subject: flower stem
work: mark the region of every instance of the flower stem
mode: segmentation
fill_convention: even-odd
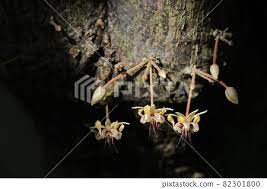
[[[126,75],[125,71],[124,73],[122,73],[113,78],[106,83],[103,87],[104,88],[106,88],[110,85],[116,81],[125,77]]]
[[[154,96],[153,91],[153,76],[152,67],[151,65],[149,69],[150,73],[149,76],[150,74],[150,96],[151,106],[154,105],[154,98],[153,94]]]
[[[218,81],[214,78],[212,78],[214,77],[210,74],[203,71],[199,69],[195,69],[195,72],[199,75],[201,75],[205,77],[204,79],[208,78],[214,81]]]
[[[125,77],[126,75],[130,75],[131,76],[135,74],[137,72],[148,63],[145,61],[141,63],[140,63],[126,71],[116,76],[107,82],[103,87],[106,88],[110,85],[116,81],[121,79]]]
[[[218,80],[214,79],[212,75],[210,75],[210,74],[198,69],[195,70],[195,71],[197,75],[209,81],[210,82],[214,81],[217,82],[225,88],[226,88],[228,87],[226,83],[220,80]]]
[[[190,108],[192,96],[193,91],[195,87],[195,80],[196,76],[195,65],[192,70],[192,77],[189,89],[188,100],[187,99],[186,114],[185,113],[186,117],[188,116],[190,112]]]
[[[229,87],[228,86],[227,84],[226,86],[226,83],[220,80],[217,80],[212,77],[212,75],[210,75],[210,74],[198,69],[195,70],[195,71],[197,75],[209,81],[209,82],[214,81],[216,81],[217,82],[225,88]]]
[[[107,102],[105,106],[106,120],[109,119],[109,109],[108,104]]]
[[[217,59],[218,47],[220,38],[218,37],[216,37],[215,42],[213,56],[213,64],[217,64]]]
[[[215,81],[214,80],[208,77],[197,72],[196,73],[197,75],[202,78],[205,79],[211,83]]]
[[[220,81],[217,82],[221,85],[226,89],[227,88],[229,87],[224,83],[226,82]]]

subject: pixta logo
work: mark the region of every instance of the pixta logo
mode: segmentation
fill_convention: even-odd
[[[91,103],[92,93],[95,88],[101,81],[94,79],[96,78],[91,78],[87,75],[84,76],[74,83],[74,94],[75,98],[86,102],[89,103]]]

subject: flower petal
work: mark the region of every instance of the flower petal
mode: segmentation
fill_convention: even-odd
[[[177,133],[182,133],[182,124],[178,123],[177,123],[173,126],[174,131],[179,132]]]
[[[115,129],[119,129],[117,128],[121,125],[118,123],[118,121],[114,122],[111,123],[111,128]]]
[[[139,109],[138,111],[138,115],[141,116],[145,115],[144,114],[143,111],[144,113],[144,109]]]
[[[174,112],[178,115],[176,117],[180,116],[184,116],[185,118],[185,115],[179,112]]]
[[[98,119],[95,123],[95,128],[99,131],[101,131],[101,127],[102,129],[103,127],[100,121]]]
[[[206,111],[203,111],[197,114],[197,115],[201,115],[207,113],[208,111],[209,110],[204,110]]]
[[[98,132],[98,133],[95,134],[95,136],[96,140],[100,140],[103,139],[103,135],[102,134]]]
[[[149,115],[145,115],[141,117],[140,121],[143,125],[144,124],[151,121],[152,119],[153,118]]]
[[[164,107],[165,110],[173,111],[173,109],[171,108],[166,108]]]
[[[193,118],[196,114],[198,111],[198,109],[192,112],[188,115],[187,119],[190,119],[187,121],[192,122]]]
[[[151,106],[147,105],[145,106],[144,107],[144,112],[146,115],[150,115],[151,113]]]
[[[125,127],[123,124],[119,127],[118,131],[121,132],[122,132]]]
[[[111,128],[111,123],[110,119],[106,119],[105,126],[105,128]]]
[[[165,120],[164,116],[161,115],[157,113],[154,115],[154,120],[157,122],[162,124],[162,122],[163,124]]]
[[[113,136],[116,140],[120,140],[122,135],[123,134],[115,129],[112,129],[110,130],[112,134],[112,138]]]
[[[192,117],[198,112],[198,108],[197,110],[195,110],[188,115],[188,117]]]
[[[186,117],[183,115],[178,115],[178,122],[184,124],[186,120]]]
[[[174,127],[175,123],[175,122],[171,114],[170,113],[167,117],[167,119]]]
[[[113,137],[117,140],[120,140],[122,136],[122,133],[118,132],[119,133],[115,133],[117,134]]]
[[[164,108],[156,109],[156,113],[157,111],[160,115],[164,115],[167,111],[173,111],[173,109],[169,108],[168,108],[162,107]]]
[[[134,106],[136,107],[132,107],[132,109],[143,109],[143,107],[139,106]]]
[[[199,125],[196,123],[191,123],[191,128],[190,128],[194,133],[199,131]]]
[[[130,123],[126,122],[119,122],[119,124],[130,125]]]
[[[194,116],[192,122],[196,124],[199,123],[200,119],[200,116],[198,114]]]

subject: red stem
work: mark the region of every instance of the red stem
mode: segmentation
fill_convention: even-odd
[[[217,64],[217,56],[219,41],[219,37],[216,37],[215,42],[213,56],[213,64]]]
[[[105,107],[106,116],[106,120],[109,119],[109,111],[108,102]]]
[[[154,105],[154,101],[153,90],[153,76],[152,67],[151,65],[149,69],[150,73],[150,96],[151,106]]]
[[[210,79],[217,82],[225,88],[229,87],[228,86],[226,83],[220,80],[216,80],[211,76],[213,75],[209,75],[211,74],[205,72],[198,69],[196,71],[199,76],[209,81],[211,81],[208,79]]]
[[[123,73],[122,73],[113,78],[106,83],[103,87],[106,88],[111,84],[116,81],[120,79],[121,79],[126,76],[127,73],[125,72]]]
[[[192,73],[192,78],[190,86],[188,98],[187,102],[186,111],[186,117],[188,116],[190,112],[190,108],[192,96],[192,93],[195,87],[195,80],[196,76],[195,69],[194,67]]]
[[[139,70],[146,64],[148,63],[144,61],[145,62],[140,63],[126,71],[118,75],[107,82],[103,87],[106,88],[111,84],[116,81],[125,77],[127,74],[132,76],[133,75]]]
[[[220,85],[221,84],[225,89],[229,87],[222,81],[218,81]]]

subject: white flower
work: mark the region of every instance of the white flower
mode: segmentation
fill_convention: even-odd
[[[91,127],[91,131],[95,133],[95,137],[97,140],[101,140],[104,139],[109,143],[113,143],[113,139],[120,140],[122,136],[122,132],[125,126],[123,125],[129,125],[129,123],[125,122],[118,122],[118,121],[110,123],[112,122],[108,119],[107,119],[105,123],[105,126],[101,125],[101,122],[97,120],[94,127]]]
[[[198,124],[200,120],[200,115],[201,115],[207,112],[207,110],[199,113],[196,112],[199,110],[196,110],[192,112],[187,116],[184,115],[184,114],[177,112],[175,113],[177,114],[169,114],[167,118],[167,119],[172,125],[174,130],[179,133],[185,138],[190,137],[191,134],[199,131],[199,126]],[[177,118],[177,122],[176,124],[173,117],[175,117]]]
[[[165,122],[164,114],[169,110],[172,111],[172,109],[163,107],[165,108],[156,109],[156,106],[154,105],[147,105],[143,107],[131,107],[134,109],[138,109],[138,113],[140,117],[141,115],[140,122],[143,124],[148,123],[158,125],[160,125]]]

